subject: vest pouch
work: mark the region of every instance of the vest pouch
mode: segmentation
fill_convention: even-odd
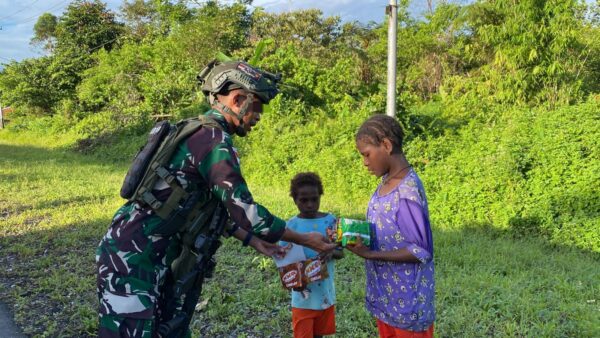
[[[194,266],[196,263],[196,255],[192,253],[189,247],[183,247],[178,257],[173,261],[171,265],[171,269],[173,273],[175,281],[180,281],[184,275],[194,270]],[[189,290],[185,289],[180,291],[186,292]]]
[[[164,220],[152,231],[151,235],[158,235],[166,237],[170,237],[182,229],[187,219],[188,210],[179,209],[179,210],[174,211],[168,219]]]
[[[163,220],[154,230],[151,234],[165,236],[171,236],[180,231],[187,231],[193,223],[202,227],[209,222],[214,210],[213,203],[210,199],[209,193],[202,190],[198,190],[191,193],[190,194],[181,207],[173,211],[168,218]],[[199,202],[207,199],[209,201]]]
[[[138,152],[135,156],[133,162],[126,175],[120,191],[120,196],[126,199],[133,197],[138,187],[146,172],[148,166],[150,162],[160,146],[162,142],[169,133],[171,129],[171,125],[166,121],[161,121],[155,125],[149,133],[147,142]]]

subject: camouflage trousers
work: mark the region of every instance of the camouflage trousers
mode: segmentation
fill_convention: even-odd
[[[133,205],[124,205],[117,213],[107,233],[100,242],[96,252],[97,274],[97,291],[99,302],[99,337],[157,337],[157,325],[161,318],[161,309],[165,303],[161,297],[164,293],[165,288],[173,286],[165,282],[170,265],[181,249],[177,235],[169,237],[152,235],[154,228],[162,221],[158,217],[138,209]]]

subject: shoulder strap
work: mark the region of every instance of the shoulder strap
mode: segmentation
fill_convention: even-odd
[[[182,200],[186,200],[189,195],[179,184],[176,179],[167,168],[168,162],[176,150],[180,143],[202,127],[207,126],[214,128],[223,129],[221,125],[213,119],[204,115],[198,117],[182,120],[174,126],[169,134],[159,148],[156,154],[151,161],[147,171],[144,176],[136,192],[133,197],[133,199],[142,201],[147,204],[154,210],[157,215],[163,219],[167,219],[172,212],[178,208]],[[162,203],[151,193],[158,179],[162,179],[171,187],[172,191],[171,195]]]

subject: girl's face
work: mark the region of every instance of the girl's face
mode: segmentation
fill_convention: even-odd
[[[377,177],[380,177],[389,172],[390,164],[390,149],[391,144],[385,140],[379,145],[375,145],[368,143],[361,139],[356,142],[356,147],[363,158],[363,164],[368,168],[369,172]]]
[[[294,201],[297,206],[300,213],[300,217],[305,218],[316,218],[319,210],[320,204],[320,196],[318,188],[319,187],[307,185],[298,188],[296,198],[295,196]]]

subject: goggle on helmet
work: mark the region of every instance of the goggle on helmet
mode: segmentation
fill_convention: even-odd
[[[268,104],[279,92],[277,84],[281,79],[281,75],[267,72],[254,67],[242,61],[234,61],[220,62],[213,59],[200,73],[197,78],[201,85],[201,90],[208,99],[211,105],[215,102],[217,94],[225,90],[243,89],[253,94],[261,100],[264,104]]]

